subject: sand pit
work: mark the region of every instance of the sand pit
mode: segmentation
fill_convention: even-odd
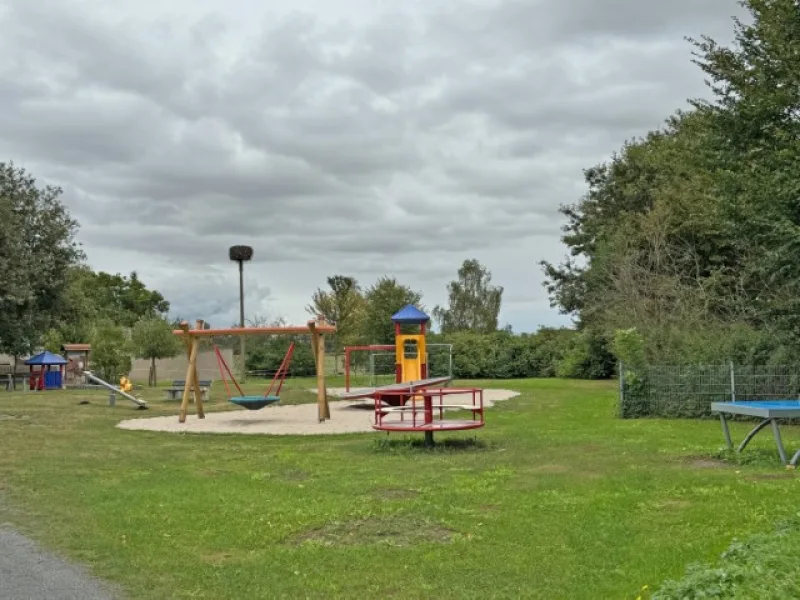
[[[372,426],[374,415],[372,410],[352,408],[354,401],[330,401],[331,420],[321,423],[317,421],[317,404],[289,405],[272,405],[258,411],[239,409],[229,411],[207,413],[205,419],[199,419],[193,414],[188,415],[185,423],[179,423],[177,414],[168,416],[131,419],[120,422],[117,427],[128,430],[157,431],[180,433],[261,434],[284,435],[317,435],[374,432]],[[495,389],[487,389],[483,392],[485,408],[489,408],[499,401],[507,400],[520,394],[516,391]],[[331,396],[341,395],[343,389],[328,389]],[[464,401],[471,402],[471,395],[467,394]],[[461,394],[450,397],[455,400]]]

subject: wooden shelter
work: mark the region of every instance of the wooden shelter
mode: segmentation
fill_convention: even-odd
[[[91,348],[90,344],[78,343],[73,344],[63,344],[61,348],[63,355],[68,361],[65,372],[65,383],[71,384],[83,378],[83,372],[89,370],[89,363]]]
[[[201,338],[219,336],[280,335],[288,335],[307,334],[312,336],[312,350],[315,361],[317,384],[318,418],[320,422],[330,419],[330,411],[327,399],[327,389],[325,383],[325,352],[324,335],[336,333],[336,327],[327,323],[321,318],[315,321],[311,320],[304,326],[261,327],[214,329],[206,329],[204,320],[197,320],[193,329],[190,329],[188,322],[184,321],[174,334],[181,336],[188,356],[188,365],[179,418],[179,422],[185,422],[190,398],[193,393],[197,416],[200,420],[205,417],[196,366]]]

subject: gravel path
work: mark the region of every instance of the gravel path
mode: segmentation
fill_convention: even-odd
[[[230,411],[207,413],[204,419],[198,419],[195,414],[189,413],[185,423],[179,423],[177,415],[124,420],[117,425],[120,429],[174,432],[295,435],[310,435],[373,432],[374,410],[352,409],[353,404],[360,401],[329,401],[331,420],[322,423],[318,423],[316,403],[297,405],[272,405],[258,411],[239,409]],[[494,389],[487,389],[483,391],[484,407],[490,407],[496,402],[509,399],[519,395],[517,391]],[[327,390],[332,397],[341,394],[344,390],[335,388]],[[448,399],[457,403],[459,394],[455,394]],[[467,395],[461,402],[471,402],[471,395]]]
[[[0,525],[0,600],[110,600],[121,597],[112,593],[111,588],[87,574],[83,569],[65,562],[55,556],[41,550],[31,540],[12,530]]]

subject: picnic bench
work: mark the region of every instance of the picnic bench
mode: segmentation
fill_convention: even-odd
[[[19,383],[23,392],[28,390],[28,380],[29,374],[25,373],[10,373],[3,376],[1,385],[4,386],[6,391],[14,391]]]
[[[172,380],[172,387],[165,388],[165,391],[167,400],[177,400],[182,399],[186,384],[186,380]],[[199,380],[199,386],[203,402],[208,400],[209,391],[212,384],[212,380]],[[193,402],[193,396],[191,396],[189,400]],[[192,387],[190,391],[194,391]]]

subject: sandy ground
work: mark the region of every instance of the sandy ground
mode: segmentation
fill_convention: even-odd
[[[195,414],[189,412],[185,423],[179,423],[177,414],[170,416],[131,419],[120,422],[117,426],[122,429],[151,431],[205,433],[265,434],[280,435],[310,435],[373,432],[374,410],[351,408],[360,401],[329,401],[331,420],[321,423],[317,421],[317,404],[291,405],[272,405],[257,411],[238,409],[230,411],[207,413],[204,419],[198,419]],[[483,392],[485,408],[491,407],[497,402],[515,397],[520,393],[510,390],[488,389]],[[471,394],[459,400],[460,393],[448,397],[448,403],[471,403]],[[337,388],[328,389],[330,396],[341,395],[345,390]]]

